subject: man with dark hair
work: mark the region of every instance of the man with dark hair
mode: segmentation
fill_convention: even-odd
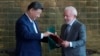
[[[43,38],[47,38],[50,34],[53,34],[49,32],[41,33],[38,26],[36,19],[39,18],[41,13],[42,13],[43,7],[39,2],[33,2],[28,6],[27,10],[28,11],[24,14],[17,20],[16,25],[16,56],[42,56],[41,51],[41,41]]]

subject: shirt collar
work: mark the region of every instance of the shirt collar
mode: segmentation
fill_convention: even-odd
[[[29,20],[29,21],[33,23],[33,21],[29,16],[27,13],[25,13]]]
[[[71,21],[68,23],[66,24],[69,24],[71,27],[74,22],[75,22],[76,18],[75,19]]]

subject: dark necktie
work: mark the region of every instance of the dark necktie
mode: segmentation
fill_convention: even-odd
[[[70,29],[70,25],[68,24],[67,23],[66,28],[64,32],[64,39],[66,40],[67,37],[69,33]]]

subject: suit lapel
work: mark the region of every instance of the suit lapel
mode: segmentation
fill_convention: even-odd
[[[66,24],[63,24],[61,30],[61,38],[64,40],[66,40],[66,37],[64,37],[66,26]]]
[[[35,32],[35,29],[34,30],[33,23],[32,22],[31,23],[27,16],[24,14],[24,18],[25,18],[25,20],[27,23],[26,24],[31,32]],[[36,28],[37,28],[37,27]],[[38,29],[37,30],[38,30]]]

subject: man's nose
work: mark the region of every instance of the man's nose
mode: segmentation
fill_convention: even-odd
[[[40,17],[40,15],[37,15],[37,17]]]

